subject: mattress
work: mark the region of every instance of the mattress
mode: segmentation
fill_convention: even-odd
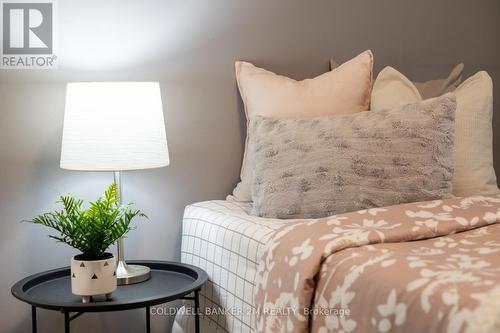
[[[187,206],[184,213],[182,231],[181,261],[204,269],[209,277],[209,281],[204,286],[200,294],[201,322],[201,331],[205,333],[216,332],[233,332],[242,333],[255,331],[254,294],[257,266],[267,243],[275,231],[284,225],[287,221],[276,219],[266,219],[249,215],[250,205],[245,203],[219,200],[196,203]],[[188,308],[193,306],[192,302],[186,301],[184,308],[178,312],[174,326],[174,332],[194,332],[194,317]]]
[[[487,197],[479,196],[412,203],[353,212],[315,220],[284,220],[259,218],[248,215],[250,205],[225,201],[211,201],[194,204],[187,207],[184,214],[182,238],[182,262],[201,267],[209,274],[209,281],[201,290],[201,332],[255,332],[257,327],[266,332],[280,332],[286,327],[288,332],[329,331],[369,332],[376,328],[380,331],[408,332],[414,330],[425,332],[500,332],[500,269],[498,265],[500,258],[500,195]],[[184,305],[189,311],[179,311],[174,332],[194,332],[192,303]],[[264,253],[267,258],[260,267]]]

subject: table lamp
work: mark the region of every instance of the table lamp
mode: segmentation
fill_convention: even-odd
[[[67,88],[60,164],[61,168],[70,170],[114,172],[114,180],[117,186],[121,205],[122,201],[122,190],[120,172],[128,170],[138,170],[168,166],[169,158],[159,83],[155,82],[86,82],[84,83],[68,83]],[[117,243],[117,279],[119,285],[137,283],[150,279],[150,268],[143,266],[126,264],[124,257],[124,241],[122,237]]]

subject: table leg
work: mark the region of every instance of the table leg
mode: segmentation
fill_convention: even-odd
[[[68,311],[64,311],[64,323],[65,327],[64,332],[66,333],[70,333],[70,324],[69,313]]]
[[[33,304],[32,307],[32,331],[33,333],[37,333],[37,317],[36,308]]]
[[[200,333],[200,327],[199,308],[199,290],[197,290],[193,293],[195,293],[195,315],[195,333]]]
[[[148,305],[146,308],[146,333],[150,333],[150,308]]]

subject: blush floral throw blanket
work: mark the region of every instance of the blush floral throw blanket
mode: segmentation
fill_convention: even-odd
[[[268,245],[260,263],[255,297],[257,309],[257,329],[261,332],[446,332],[500,332],[500,195],[488,197],[455,198],[422,203],[414,203],[354,212],[321,219],[296,221],[280,229]]]

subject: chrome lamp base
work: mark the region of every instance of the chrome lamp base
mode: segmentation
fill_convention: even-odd
[[[118,261],[116,270],[117,282],[118,285],[126,285],[138,283],[143,282],[151,278],[151,273],[150,268],[146,266],[136,265],[129,265],[124,261]]]
[[[124,247],[124,239],[123,237],[117,240],[117,265],[116,269],[117,285],[128,285],[143,282],[150,279],[151,275],[150,268],[146,266],[136,265],[129,265],[125,262]],[[122,202],[122,195],[121,176],[119,171],[114,171],[114,181],[117,187],[119,198],[118,202],[121,206]]]

